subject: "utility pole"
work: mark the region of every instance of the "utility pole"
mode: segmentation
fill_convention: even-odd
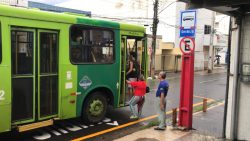
[[[155,73],[155,59],[156,43],[157,29],[158,21],[159,23],[158,14],[158,8],[159,4],[158,0],[155,0],[154,5],[154,9],[153,7],[154,12],[153,21],[152,36],[152,51],[151,55],[150,70],[150,76],[153,77]]]
[[[214,39],[215,29],[214,31],[215,23],[215,18],[216,14],[217,13],[213,12],[212,17],[211,27],[210,40],[209,53],[208,68],[208,73],[212,73],[214,64],[214,47],[213,43],[214,45],[214,41],[213,37]]]

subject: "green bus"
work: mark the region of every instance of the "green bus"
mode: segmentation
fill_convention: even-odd
[[[83,121],[90,122],[97,122],[103,119],[106,113],[106,108],[110,105],[116,108],[126,106],[126,102],[128,101],[127,90],[125,82],[126,78],[126,66],[129,53],[134,52],[140,67],[140,73],[147,77],[147,51],[144,26],[140,26],[96,19],[72,14],[62,13],[56,13],[34,9],[15,7],[0,5],[0,109],[0,132],[10,131],[16,129],[20,132],[46,126],[52,125],[54,120],[62,120],[71,118],[82,117]]]

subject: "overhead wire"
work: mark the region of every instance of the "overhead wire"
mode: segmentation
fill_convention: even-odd
[[[132,3],[134,2],[138,4],[142,4],[141,5],[140,7],[142,7],[138,9],[144,9],[144,10],[148,8],[148,4],[146,2],[148,1],[145,1],[141,0],[143,1],[139,0],[140,1],[136,0],[124,0],[129,2],[126,2],[128,3],[122,2],[123,6],[128,6],[129,7],[134,4]],[[109,0],[102,0],[104,1],[108,1],[110,3],[116,4],[120,2]],[[120,1],[125,1],[123,0],[122,0]]]
[[[124,21],[142,23],[142,22],[145,23],[152,23],[153,17],[152,18],[146,17],[129,17],[115,16],[111,17],[103,15],[93,14],[92,15],[98,18],[103,18],[112,20],[117,21]],[[164,8],[160,10],[158,14],[162,13],[165,10],[169,7],[176,2],[177,2],[176,0],[171,2],[169,5],[170,0],[163,0],[160,2],[164,3],[165,2],[164,6],[161,6],[164,7]],[[178,25],[173,25],[165,22],[161,20],[160,19],[160,23],[167,26],[174,28],[179,28]],[[108,2],[115,3],[114,1],[111,2],[111,0],[104,0],[106,1],[110,1]],[[129,10],[129,12],[133,12],[133,10]],[[165,6],[166,4],[169,4],[166,7]],[[144,6],[148,8],[148,4],[147,6]],[[176,16],[172,16],[173,18]],[[143,4],[145,2],[144,0]],[[127,0],[130,1],[132,0]],[[137,2],[139,1],[134,1]],[[139,2],[141,2],[140,0]],[[170,16],[169,18],[171,18]]]
[[[109,19],[115,21],[126,21],[136,23],[148,24],[148,23],[152,24],[152,22],[153,18],[145,17],[120,17],[122,16],[111,17],[95,14],[94,14],[96,17]],[[166,0],[164,6],[161,7],[164,9],[159,10],[159,13],[158,14],[162,13],[165,10],[172,5],[177,2],[176,0],[171,2],[172,3],[168,3],[171,1],[168,0],[167,1]],[[163,25],[168,27],[173,28],[179,29],[180,27],[179,25],[166,23],[165,21],[159,20],[159,23]],[[195,29],[197,30],[196,33],[203,33],[203,29]],[[144,7],[148,8],[146,9],[149,10],[148,7],[149,7],[148,5]],[[170,16],[169,18],[175,17],[177,16]],[[226,16],[221,19],[221,20],[225,18]],[[107,0],[105,1],[109,1],[111,0]],[[128,6],[127,3],[126,6]],[[167,4],[169,5],[165,6]],[[132,11],[131,9],[130,11]]]
[[[118,15],[116,16],[111,16],[114,18],[108,17],[110,16],[96,14],[92,14],[93,17],[111,19],[116,20],[129,21],[144,20],[152,20],[152,18],[147,18],[147,16],[143,17],[126,17]],[[136,8],[138,9],[134,8],[137,10],[144,10],[145,12],[145,16],[146,14],[147,13],[149,9],[148,10],[149,6],[148,2],[147,0],[145,4],[145,1],[136,0],[136,1],[133,2],[140,3],[141,3],[141,7],[145,7],[143,8],[138,8],[140,9]],[[127,7],[125,6],[131,7],[131,4],[124,4],[125,3],[124,0],[120,1],[123,2],[122,4],[123,4],[123,7]],[[136,12],[135,11],[135,10],[130,9],[130,10],[125,11],[128,13]],[[111,0],[106,0],[104,1],[108,1],[108,2],[116,4],[118,2],[115,2]],[[132,2],[131,1],[131,0],[125,0],[126,1]],[[145,21],[148,22],[150,21]],[[125,19],[127,20],[124,20]]]
[[[157,13],[159,14],[165,10],[169,7],[176,2],[178,1],[174,1],[172,2],[164,8]]]
[[[167,4],[172,1],[170,0],[162,0],[162,3],[159,3],[159,9],[162,10],[166,5]],[[177,0],[173,0],[175,1]],[[164,1],[164,2],[163,3],[163,1]]]

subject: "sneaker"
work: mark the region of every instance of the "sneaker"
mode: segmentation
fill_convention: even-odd
[[[157,127],[153,129],[156,130],[161,130],[162,131],[166,129],[164,128]]]
[[[138,119],[138,117],[133,115],[129,117],[131,118],[129,119]]]

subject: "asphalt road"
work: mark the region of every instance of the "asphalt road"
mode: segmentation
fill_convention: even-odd
[[[134,121],[129,119],[130,113],[129,106],[124,108],[116,109],[109,108],[107,118],[103,121],[97,124],[84,124],[78,119],[63,121],[56,122],[55,125],[23,133],[12,132],[6,133],[0,135],[0,141],[36,141],[40,140],[47,141],[66,141],[74,139],[103,131],[105,131],[114,127],[118,127],[121,125],[125,125]],[[193,102],[196,103],[201,102],[203,97],[209,98],[217,100],[224,100],[226,84],[226,73],[220,73],[216,74],[203,75],[195,74],[194,85],[194,98]],[[169,93],[167,97],[167,111],[172,109],[178,107],[179,103],[180,79],[180,74],[171,73],[167,75],[167,80],[169,81],[170,85]],[[111,140],[125,135],[141,129],[141,125],[147,123],[147,120],[142,122],[138,123],[131,126],[127,126],[114,131],[91,138],[88,140]],[[143,117],[148,117],[156,114],[156,107],[155,90],[157,87],[158,81],[152,82],[149,81],[149,85],[151,85],[151,92],[146,96],[146,100],[145,104],[143,108]]]

